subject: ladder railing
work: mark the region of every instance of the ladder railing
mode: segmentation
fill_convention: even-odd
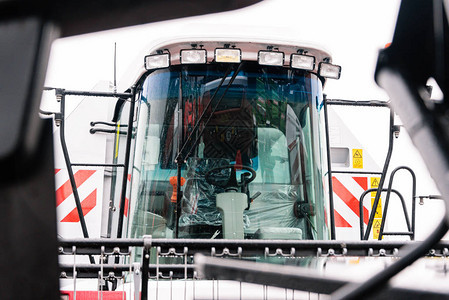
[[[382,214],[382,219],[378,239],[381,240],[384,235],[405,236],[409,236],[412,241],[415,237],[415,220],[416,184],[416,177],[412,169],[408,167],[404,166],[400,166],[393,170],[391,174],[388,188],[382,190],[382,192],[387,192],[386,196],[385,205]],[[396,194],[400,200],[402,207],[405,220],[407,227],[407,231],[401,232],[384,232],[385,224],[389,205],[390,197],[392,192]],[[397,171],[401,170],[403,169],[408,170],[412,177],[412,204],[411,223],[410,220],[409,215],[406,204],[404,198],[401,193],[394,189],[392,189],[392,185],[394,177]],[[368,189],[361,194],[359,201],[360,229],[360,236],[361,240],[366,240],[369,235],[371,228],[367,228],[365,233],[364,227],[363,208],[363,202],[366,195],[371,192],[378,191],[377,187],[376,188]],[[372,224],[375,216],[372,212],[368,223]],[[371,210],[377,209],[376,203],[374,203]]]
[[[393,170],[390,176],[389,186],[388,187],[385,204],[384,215],[382,219],[379,236],[378,240],[382,240],[383,235],[409,235],[412,241],[415,237],[415,220],[416,184],[416,178],[415,174],[412,169],[406,166],[400,166]],[[411,174],[412,178],[412,215],[411,213],[412,222],[411,227],[408,219],[408,215],[404,200],[401,195],[401,198],[403,209],[407,224],[409,232],[408,233],[394,232],[384,232],[385,223],[387,215],[389,202],[390,198],[390,192],[392,189],[392,185],[394,177],[399,170],[406,170]]]

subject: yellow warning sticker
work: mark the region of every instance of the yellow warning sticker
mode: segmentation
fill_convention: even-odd
[[[380,179],[379,177],[371,177],[370,180],[370,188],[378,188]],[[374,198],[376,197],[376,193],[378,192],[374,191],[372,192],[371,193],[371,197]]]
[[[377,208],[375,214],[375,219],[380,219],[381,221],[382,215],[382,201],[380,196]],[[378,188],[380,179],[380,177],[371,177],[370,180],[370,187],[373,188]],[[376,191],[372,191],[374,192],[371,192],[371,207],[373,206],[377,192]]]
[[[379,238],[381,223],[382,220],[380,219],[374,219],[373,224],[373,239],[377,239]]]
[[[381,222],[382,222],[382,201],[380,196],[379,200],[375,215],[373,222],[373,239],[377,239],[379,238]],[[380,177],[371,177],[370,180],[370,187],[373,188],[377,188],[379,187]],[[375,192],[371,192],[371,207],[373,206],[377,192],[373,191]]]
[[[375,218],[377,218],[381,219],[382,217],[382,202],[380,197],[379,200],[377,208],[375,214]],[[371,200],[371,206],[372,208],[375,200],[375,197],[372,197]]]
[[[363,169],[363,150],[361,149],[352,149],[353,167],[354,168],[359,169]]]

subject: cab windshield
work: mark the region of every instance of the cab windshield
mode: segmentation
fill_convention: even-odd
[[[131,200],[128,237],[139,237],[150,234],[154,237],[205,238],[223,238],[223,220],[225,212],[217,207],[217,195],[233,192],[225,184],[233,175],[239,183],[249,174],[248,169],[253,171],[253,180],[238,192],[246,194],[249,200],[243,210],[243,235],[245,239],[329,239],[327,202],[324,184],[326,173],[323,153],[321,108],[323,104],[322,84],[318,77],[311,73],[287,68],[265,67],[248,62],[237,73],[227,72],[228,66],[216,64],[197,66],[175,66],[150,73],[142,83],[138,111],[132,191],[136,198]],[[174,215],[173,209],[177,196],[172,185],[178,174],[176,158],[181,148],[183,161],[180,169],[182,180],[181,210],[177,221]],[[174,234],[177,225],[178,237]]]

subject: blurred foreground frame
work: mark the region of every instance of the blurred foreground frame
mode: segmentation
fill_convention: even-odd
[[[449,8],[449,1],[445,0],[422,1],[402,0],[392,44],[380,52],[375,77],[377,82],[390,96],[391,104],[400,117],[413,142],[421,154],[446,203],[446,223],[449,223],[449,142],[449,104],[447,97],[449,90],[449,28],[448,24]],[[317,271],[298,267],[270,265],[236,261],[231,262],[197,255],[195,260],[199,271],[206,278],[234,280],[325,294],[333,294],[349,285],[356,286],[363,283],[352,282],[341,277],[328,277]],[[388,278],[382,278],[383,285],[372,289],[360,289],[357,295],[353,292],[349,298],[386,298],[431,299],[449,298],[449,293],[431,289],[421,290],[411,287],[400,287],[388,285]],[[444,100],[437,102],[429,100],[426,84],[429,78],[434,78],[444,95]],[[373,277],[381,276],[380,272]]]
[[[52,129],[50,120],[41,120],[38,115],[44,80],[52,41],[57,38],[153,22],[232,10],[251,5],[261,0],[224,0],[216,1],[194,0],[187,1],[179,0],[154,1],[133,0],[129,1],[47,0],[32,1],[22,0],[0,1],[0,72],[0,121],[2,130],[0,132],[0,223],[2,227],[0,241],[3,251],[0,257],[1,272],[0,299],[59,299],[58,266],[57,256],[58,245],[56,227],[56,217]]]

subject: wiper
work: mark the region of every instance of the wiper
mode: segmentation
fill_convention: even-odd
[[[179,159],[186,160],[190,154],[193,149],[198,145],[199,139],[202,135],[205,127],[210,120],[213,114],[216,110],[230,87],[234,81],[237,75],[240,71],[243,65],[243,62],[239,64],[237,69],[231,78],[229,82],[227,87],[221,97],[217,102],[207,120],[205,125],[199,135],[198,135],[190,149],[184,157],[183,156],[184,151],[187,146],[197,132],[201,123],[205,117],[208,109],[209,109],[219,90],[221,88],[232,69],[232,66],[229,67],[220,82],[210,100],[208,104],[207,104],[191,132],[191,133],[183,144],[177,155],[175,159],[175,163],[178,163]]]
[[[226,88],[220,98],[217,102],[205,123],[201,131],[196,138],[190,149],[187,153],[184,159],[184,160],[188,158],[193,149],[197,146],[204,131],[209,122],[213,115],[216,111],[227,92],[237,76],[241,69],[243,65],[243,62],[241,62],[231,78]],[[202,118],[200,118],[197,123],[199,129],[199,125],[202,120]],[[211,99],[211,100],[208,104],[209,107],[213,99]],[[204,116],[206,111],[203,111]],[[194,133],[192,130],[192,134]]]
[[[181,169],[184,162],[187,159],[191,152],[198,144],[206,126],[217,109],[219,105],[237,76],[243,66],[243,62],[241,62],[228,83],[228,85],[214,107],[207,120],[204,126],[199,135],[198,135],[190,149],[184,157],[183,155],[184,151],[188,144],[192,139],[197,132],[201,123],[205,117],[207,110],[209,109],[219,90],[225,81],[232,69],[232,66],[230,66],[224,75],[211,98],[195,125],[191,133],[185,142],[184,142],[175,159],[175,163],[177,164],[177,183],[181,182]],[[175,220],[175,237],[178,238],[179,221],[181,205],[182,193],[180,188],[180,184],[176,184],[177,193],[177,197],[175,206],[174,210]],[[183,124],[181,124],[180,129],[181,131]],[[182,87],[182,83],[180,83],[181,89]]]
[[[191,133],[183,144],[177,155],[175,159],[175,163],[178,163],[179,159],[186,160],[182,158],[182,154],[194,135],[198,130],[199,126],[201,122],[204,118],[207,110],[208,110],[216,96],[219,90],[225,81],[232,69],[232,66],[229,66],[229,67],[224,75],[211,98],[211,99],[203,111],[201,115],[193,128]]]

